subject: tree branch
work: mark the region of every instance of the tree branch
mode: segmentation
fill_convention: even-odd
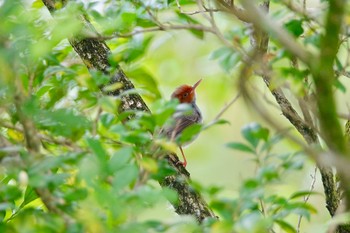
[[[142,99],[138,94],[123,94],[126,91],[134,88],[134,86],[126,76],[119,66],[113,74],[111,71],[111,67],[108,61],[108,57],[110,54],[110,50],[104,41],[99,40],[95,38],[81,38],[80,35],[76,35],[69,39],[72,46],[87,66],[89,70],[99,70],[111,77],[110,84],[119,82],[123,85],[122,88],[106,93],[113,96],[119,96],[122,94],[122,104],[120,105],[119,112],[123,112],[129,110],[150,111]],[[162,187],[167,187],[174,190],[178,193],[178,203],[173,203],[176,213],[181,214],[192,215],[200,222],[209,217],[215,218],[216,217],[207,204],[200,195],[192,189],[188,182],[189,178],[189,173],[185,168],[177,163],[178,159],[176,155],[166,155],[167,160],[177,173],[162,180],[160,183]],[[92,31],[92,34],[98,35],[98,34],[85,15],[79,18],[84,26],[83,30]],[[43,0],[44,3],[50,11],[53,14],[56,9],[54,2],[56,1],[48,0]]]

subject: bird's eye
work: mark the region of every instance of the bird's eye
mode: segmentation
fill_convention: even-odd
[[[188,95],[188,93],[187,92],[183,94],[183,97],[187,97]]]

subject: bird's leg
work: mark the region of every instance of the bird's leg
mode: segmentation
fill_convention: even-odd
[[[183,147],[179,146],[181,152],[184,162],[179,161],[178,163],[181,163],[185,168],[187,164],[187,161],[182,148]]]

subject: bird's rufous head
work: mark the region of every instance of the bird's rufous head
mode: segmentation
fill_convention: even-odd
[[[193,86],[185,85],[183,85],[179,87],[175,90],[171,96],[171,98],[176,98],[178,99],[180,103],[189,103],[194,102],[196,98],[195,94],[195,90],[202,80],[201,78],[200,80],[196,82]]]

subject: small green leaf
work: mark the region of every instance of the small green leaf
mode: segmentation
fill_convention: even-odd
[[[185,144],[183,143],[189,142],[195,138],[200,132],[202,128],[202,125],[200,124],[194,124],[184,129],[181,134],[177,140],[180,144]]]
[[[179,12],[176,12],[178,17],[179,17],[180,21],[184,22],[185,23],[200,25],[202,25],[196,20],[190,16]],[[193,35],[200,39],[203,39],[204,37],[204,32],[202,30],[198,30],[192,29],[190,30],[189,30]]]
[[[138,67],[132,70],[131,70],[126,73],[128,77],[135,81],[138,87],[141,88],[148,90],[149,92],[153,94],[153,96],[151,95],[146,95],[146,97],[147,97],[154,101],[155,99],[159,99],[161,96],[156,79],[148,70],[142,67]]]
[[[345,94],[347,89],[346,90],[346,86],[339,80],[339,78],[334,81],[334,86],[343,93]]]
[[[126,166],[116,171],[114,176],[112,184],[115,190],[116,189],[118,191],[124,188],[129,185],[137,179],[139,172],[138,173],[138,169],[135,164],[131,164]]]
[[[162,193],[166,198],[169,202],[173,203],[177,203],[178,199],[178,193],[173,190],[169,188],[164,187],[163,189],[162,187]]]
[[[300,191],[293,193],[290,197],[289,199],[295,199],[301,197],[303,197],[309,195],[316,195],[316,194],[320,195],[320,193],[319,192],[311,191]]]
[[[253,149],[247,145],[246,145],[242,143],[234,142],[229,142],[231,143],[227,143],[226,146],[232,149],[233,149],[241,151],[255,154],[255,153],[254,149]]]
[[[285,24],[284,27],[291,33],[296,37],[298,37],[304,33],[304,30],[302,26],[302,20],[296,20],[294,19],[290,21]]]
[[[22,194],[21,189],[20,191],[19,187],[12,185],[7,185],[0,187],[0,200],[3,201],[11,201],[9,202],[15,201],[20,198],[21,198]]]
[[[83,188],[78,188],[71,190],[67,192],[66,192],[64,196],[65,200],[72,201],[77,201],[85,199],[88,195],[88,193],[87,189]]]
[[[242,134],[245,139],[255,148],[256,148],[260,140],[262,140],[267,141],[269,136],[269,131],[267,128],[263,128],[262,126],[257,123],[252,123],[243,127],[243,128],[241,131]]]
[[[108,157],[107,153],[106,152],[99,141],[95,139],[89,138],[86,140],[88,145],[97,156],[97,157],[107,159]]]
[[[26,189],[24,196],[24,199],[20,206],[20,208],[23,208],[24,206],[38,198],[37,194],[36,193],[32,187],[28,186]]]
[[[218,59],[219,61],[220,66],[227,72],[228,72],[234,68],[238,63],[240,60],[240,56],[237,52],[232,50],[232,49],[226,47],[222,47],[212,53],[210,57],[212,59]]]
[[[120,149],[115,153],[113,154],[108,164],[108,166],[111,172],[116,171],[129,163],[132,157],[133,153],[133,148],[131,147],[124,147]]]
[[[290,224],[282,220],[275,220],[275,221],[281,228],[282,229],[286,232],[289,233],[295,233],[297,232],[295,228]]]

